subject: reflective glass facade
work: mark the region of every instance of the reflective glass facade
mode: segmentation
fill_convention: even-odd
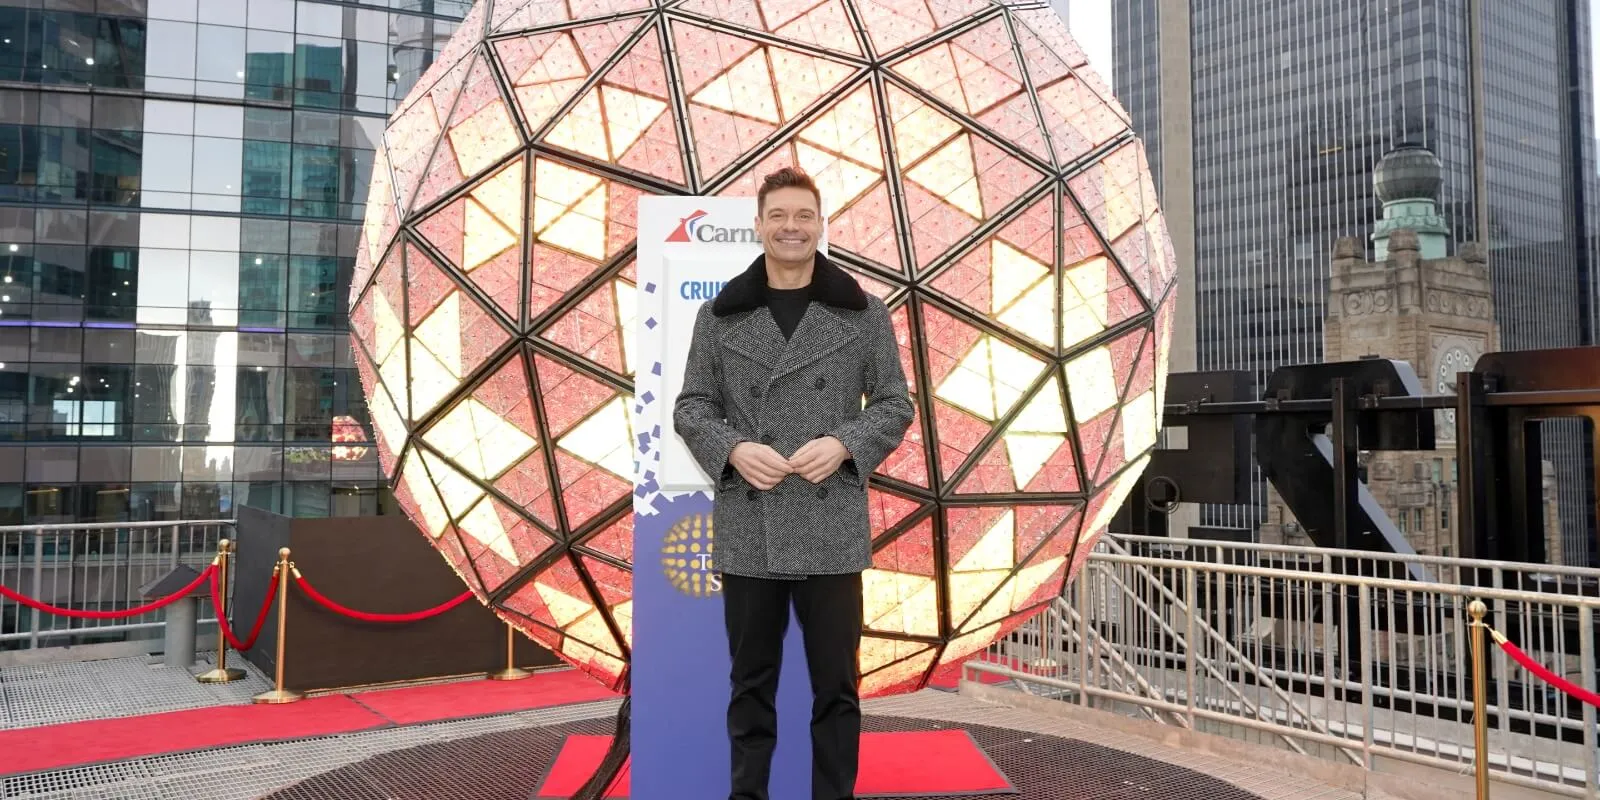
[[[1371,186],[1371,168],[1395,143],[1420,141],[1439,155],[1446,167],[1440,203],[1456,240],[1489,242],[1502,350],[1593,344],[1595,169],[1589,46],[1589,2],[1565,3],[1548,0],[1485,0],[1484,6],[1485,150],[1489,231],[1477,230],[1474,172],[1474,113],[1468,7],[1462,0],[1319,0],[1268,4],[1242,0],[1192,0],[1186,30],[1167,30],[1155,0],[1114,0],[1115,86],[1150,148],[1151,165],[1159,171],[1163,150],[1190,149],[1195,207],[1197,368],[1252,370],[1259,386],[1278,365],[1321,361],[1325,293],[1332,244],[1343,235],[1365,239],[1380,211]],[[1585,564],[1592,521],[1584,476],[1590,462],[1578,437],[1546,434],[1546,457],[1555,461],[1562,488],[1562,522],[1568,556]],[[1192,135],[1185,142],[1164,135],[1159,86],[1164,36],[1186,36],[1191,50]]]
[[[429,65],[466,10],[465,0],[365,0],[359,3],[274,0],[0,0],[0,524],[217,517],[243,505],[308,516],[376,513],[386,500],[348,339],[348,294],[374,150],[387,116]]]

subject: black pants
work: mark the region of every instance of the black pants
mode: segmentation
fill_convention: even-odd
[[[724,575],[722,591],[732,668],[732,688],[727,717],[732,754],[732,800],[767,800],[770,769],[777,738],[776,696],[791,600],[801,628],[813,695],[811,720],[813,800],[852,800],[857,775],[861,724],[857,654],[862,631],[862,577],[858,574],[814,576],[798,581],[764,579]]]

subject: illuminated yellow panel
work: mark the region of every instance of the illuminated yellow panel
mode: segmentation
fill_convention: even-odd
[[[611,86],[603,86],[601,90],[608,124],[606,128],[611,150],[611,161],[622,157],[667,108],[667,104],[655,98]]]
[[[522,164],[520,160],[507,166],[482,183],[471,192],[471,197],[477,201],[510,231],[521,230],[522,203],[525,190]]]
[[[880,671],[863,677],[860,690],[863,695],[869,694],[917,680],[927,673],[932,666],[934,652],[930,649],[918,655],[884,668]]]
[[[553,223],[541,232],[541,240],[598,260],[605,259],[606,229],[605,221],[606,209],[606,190],[600,187],[588,195],[568,211],[555,219]]]
[[[849,160],[834,155],[801,142],[796,142],[796,149],[800,167],[816,180],[820,192],[831,208],[845,208],[881,178],[881,173],[863,167]]]
[[[895,92],[890,94],[897,120],[892,128],[898,155],[902,164],[914,163],[936,147],[958,133],[962,129],[956,122],[931,107]],[[912,104],[913,110],[902,117],[903,107]],[[903,102],[896,98],[906,97]]]
[[[394,447],[405,440],[406,434],[405,423],[390,397],[388,391],[370,391],[369,396],[369,412],[374,425],[384,441]]]
[[[413,420],[422,416],[453,390],[458,382],[441,363],[424,348],[415,345],[412,350],[412,368],[410,384],[412,403],[411,407]]]
[[[606,648],[614,648],[615,643],[613,634],[598,610],[593,611],[578,619],[566,628],[569,635],[600,646]]]
[[[518,243],[516,236],[474,199],[468,198],[465,202],[463,249],[463,269],[471,271]]]
[[[625,600],[612,608],[612,615],[624,638],[626,644],[630,649],[633,645],[632,634],[632,616],[633,600]]]
[[[1117,238],[1130,227],[1142,220],[1142,204],[1141,198],[1107,180],[1105,188],[1105,221],[1107,236],[1111,239]]]
[[[952,568],[952,572],[972,572],[988,570],[1009,570],[1015,565],[1013,537],[1015,530],[1015,512],[1008,509],[979,540]]]
[[[985,628],[956,637],[948,644],[939,659],[939,665],[946,665],[962,661],[986,647],[993,642],[1000,630],[998,622]]]
[[[973,156],[968,136],[961,135],[908,172],[907,176],[971,216],[980,219],[985,215],[974,169]]]
[[[378,287],[374,286],[368,295],[372,302],[374,329],[373,345],[374,349],[374,361],[381,365],[392,357],[395,347],[404,337],[404,324]]]
[[[1093,314],[1095,320],[1103,327],[1109,321],[1107,275],[1110,268],[1109,262],[1102,256],[1096,256],[1067,269],[1063,286],[1064,306],[1069,307],[1079,303]]]
[[[1155,445],[1157,436],[1155,397],[1153,392],[1147,391],[1127,402],[1124,407],[1122,423],[1124,440],[1124,458],[1130,460],[1140,455],[1147,449]]]
[[[625,480],[631,481],[633,473],[632,435],[632,422],[624,397],[618,395],[603,405],[587,419],[575,427],[558,442],[559,446],[586,461],[602,468]]]
[[[402,471],[402,479],[416,503],[423,527],[430,536],[437,537],[448,527],[450,521],[448,513],[440,502],[429,476],[417,454],[413,452],[412,456],[407,459]]]
[[[875,637],[868,635],[862,638],[859,654],[859,668],[862,673],[873,672],[897,661],[911,657],[926,649],[927,645],[921,643]]]
[[[969,352],[935,392],[936,396],[988,420],[995,420],[1018,401],[1044,365],[1041,361],[994,337],[984,336]]]
[[[1056,386],[1052,382],[1030,401],[1013,421],[1003,436],[1016,485],[1019,489],[1031,482],[1052,456],[1066,440],[1068,433],[1063,405]]]
[[[493,102],[451,128],[448,134],[462,175],[472,176],[488,167],[521,143],[502,103]]]
[[[370,262],[376,265],[380,262],[388,243],[383,236],[385,223],[393,213],[393,189],[389,172],[390,168],[387,148],[379,146],[376,150],[369,193],[368,207],[364,221],[364,236]]]
[[[464,517],[457,527],[512,565],[520,565],[518,557],[492,501],[486,498],[479,501]]]
[[[602,180],[596,176],[541,157],[535,163],[533,227],[535,232],[541,232],[569,209],[601,186]]]
[[[1046,582],[1065,561],[1065,557],[1057,557],[1020,570],[1001,587],[968,622],[963,625],[963,630],[975,630],[1000,621],[1017,609],[1021,604]]]
[[[593,606],[585,600],[570,595],[548,585],[544,582],[535,580],[535,587],[540,597],[550,612],[552,620],[556,626],[564,630],[575,621],[594,610]]]
[[[1067,363],[1065,367],[1066,380],[1075,418],[1078,422],[1085,422],[1114,407],[1117,402],[1117,388],[1118,378],[1114,369],[1111,354],[1107,347],[1101,345]]]
[[[615,280],[613,284],[617,307],[618,324],[621,328],[621,335],[623,351],[623,360],[625,372],[630,376],[635,374],[635,365],[634,361],[637,312],[637,290],[634,285],[622,280]]]
[[[870,92],[858,89],[843,99],[826,113],[800,132],[799,139],[825,150],[845,156],[873,169],[882,170],[883,164]]]
[[[468,511],[484,494],[484,490],[434,454],[428,451],[420,451],[446,509],[452,517],[458,519]]]
[[[863,573],[864,618],[869,628],[876,630],[927,636],[938,635],[938,625],[935,586],[933,579],[924,576],[884,570],[871,569]]]
[[[1054,304],[1054,282],[1047,277],[1038,282],[1008,308],[997,315],[998,321],[1020,332],[1045,348],[1053,345],[1055,309]]]
[[[999,311],[1006,309],[1014,301],[1050,275],[1046,265],[998,239],[990,242],[992,310]]]
[[[405,397],[409,381],[409,373],[405,356],[406,348],[397,346],[392,352],[391,358],[378,365],[379,379],[388,390],[401,398]]]
[[[534,448],[536,441],[475,399],[470,397],[457,405],[424,435],[424,440],[461,466],[470,476],[490,482]]]
[[[1104,502],[1094,517],[1083,530],[1079,541],[1090,539],[1094,535],[1105,530],[1142,474],[1149,460],[1149,456],[1145,455],[1130,465],[1110,488],[1106,489]]]
[[[583,154],[601,160],[609,160],[606,138],[595,133],[606,128],[599,95],[595,90],[589,90],[574,107],[546,137],[547,143]]]
[[[451,292],[422,322],[413,333],[412,348],[414,357],[419,347],[423,348],[454,377],[460,377],[462,373],[461,339],[464,333],[460,321],[460,306],[461,298],[459,292]]]
[[[764,48],[757,48],[727,71],[710,82],[691,98],[695,102],[725,111],[753,117],[776,125],[781,122],[773,90],[769,68]]]

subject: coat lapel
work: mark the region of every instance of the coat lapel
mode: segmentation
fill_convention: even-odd
[[[813,301],[787,344],[772,375],[773,380],[801,369],[843,348],[856,339],[859,331],[856,327],[843,319],[824,304]],[[769,313],[765,315],[775,331],[781,336]]]
[[[763,306],[747,313],[744,318],[728,328],[722,339],[724,345],[758,364],[774,365],[780,362],[787,344],[771,313]]]

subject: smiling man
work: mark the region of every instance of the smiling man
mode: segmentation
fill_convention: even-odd
[[[732,662],[728,726],[732,755],[732,800],[767,800],[770,767],[777,739],[776,692],[791,604],[801,628],[812,690],[812,800],[854,800],[861,723],[857,654],[862,631],[862,572],[872,565],[866,486],[869,477],[902,440],[914,416],[886,305],[817,250],[823,227],[820,193],[805,172],[787,167],[765,177],[759,192],[755,226],[765,252],[699,310],[674,418],[677,430],[700,465],[717,481],[713,518],[716,567],[722,572],[725,623]]]

